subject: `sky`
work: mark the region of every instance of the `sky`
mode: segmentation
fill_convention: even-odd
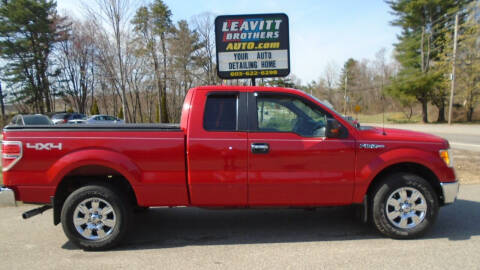
[[[388,6],[383,0],[292,0],[237,0],[233,1],[223,0],[164,0],[172,12],[172,18],[174,22],[184,19],[189,20],[194,16],[206,12],[210,12],[216,15],[225,15],[285,12],[289,16],[290,40],[290,50],[291,72],[304,83],[319,79],[328,64],[335,66],[339,69],[347,59],[351,57],[358,60],[367,59],[374,59],[376,53],[382,48],[386,49],[388,56],[390,56],[400,28],[391,26],[389,22],[393,19]],[[58,10],[65,15],[71,14],[77,17],[82,17],[81,7],[81,0],[57,0]],[[147,0],[130,0],[136,3],[140,1],[148,3]],[[83,0],[86,5],[94,0]]]

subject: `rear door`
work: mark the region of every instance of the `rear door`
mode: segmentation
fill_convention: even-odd
[[[342,138],[325,138],[326,120],[332,116],[315,103],[299,96],[288,94],[257,92],[249,95],[249,119],[250,129],[248,141],[249,149],[249,164],[248,168],[249,180],[249,204],[254,206],[267,205],[334,205],[351,203],[352,199],[354,181],[355,143],[353,138],[349,136]]]
[[[191,110],[187,139],[188,182],[191,204],[199,206],[245,206],[247,202],[247,136],[246,127],[247,123],[246,102],[246,93],[221,91],[213,92],[202,90],[197,90],[193,99],[194,103]]]

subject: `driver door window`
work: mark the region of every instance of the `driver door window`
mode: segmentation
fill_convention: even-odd
[[[288,96],[261,95],[257,97],[257,116],[258,130],[266,132],[292,132],[305,137],[325,137],[326,114],[318,109],[313,107],[300,99]]]
[[[257,106],[258,126],[259,130],[277,132],[277,131],[286,132],[292,132],[296,121],[297,117],[293,112],[284,106],[271,100],[259,99]]]

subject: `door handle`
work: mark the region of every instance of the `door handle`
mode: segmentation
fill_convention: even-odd
[[[270,148],[268,143],[252,143],[251,146],[251,152],[254,153],[263,154],[268,153]]]

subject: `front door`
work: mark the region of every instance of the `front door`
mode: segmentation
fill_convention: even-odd
[[[296,95],[260,92],[249,95],[249,117],[250,131],[248,135],[248,178],[249,182],[248,195],[249,205],[254,206],[296,205],[302,206],[350,204],[352,199],[354,180],[355,144],[351,135],[344,138],[325,138],[325,132],[327,118],[332,116],[311,100]]]

